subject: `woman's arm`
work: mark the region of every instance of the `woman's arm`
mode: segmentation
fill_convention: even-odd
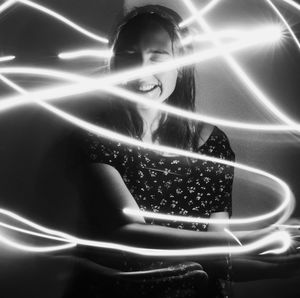
[[[110,200],[111,210],[116,213],[121,217],[119,226],[112,231],[108,240],[114,242],[126,244],[132,246],[159,249],[172,249],[201,248],[215,246],[236,246],[238,245],[233,238],[223,231],[224,227],[223,225],[220,231],[220,225],[216,228],[212,227],[212,231],[202,232],[183,230],[155,225],[146,224],[144,218],[140,215],[128,215],[123,212],[123,208],[130,208],[138,211],[139,209],[134,199],[124,183],[118,171],[109,165],[99,163],[88,166],[89,178],[93,184],[97,185],[95,195],[103,200]],[[233,279],[237,281],[241,281],[280,277],[286,269],[285,258],[279,258],[277,263],[276,259],[270,262],[263,257],[258,255],[258,252],[253,252],[251,257],[248,255],[234,255],[232,259],[233,267]],[[220,277],[226,276],[226,263],[224,257],[225,253],[218,255],[205,256],[175,257],[163,257],[164,260],[195,261],[200,262],[208,273],[212,272]],[[247,231],[235,233],[244,245],[252,241],[256,241],[271,231],[257,231],[253,233]],[[211,216],[219,219],[220,217],[225,218],[229,216],[224,212],[217,212]],[[296,269],[300,261],[300,257],[295,257],[293,266],[289,265],[292,271]],[[156,259],[153,257],[145,257],[133,255],[134,259]],[[88,198],[91,200],[97,199],[95,198]]]
[[[235,240],[222,230],[220,231],[199,232],[176,229],[162,226],[146,224],[144,219],[137,211],[136,215],[128,215],[122,211],[127,208],[139,211],[138,206],[122,179],[118,171],[108,164],[96,163],[88,166],[87,170],[89,177],[89,181],[96,187],[94,194],[98,198],[89,198],[89,200],[108,200],[111,212],[117,213],[120,218],[120,225],[112,231],[109,237],[111,241],[135,246],[162,249],[179,249],[197,247],[226,246],[230,243],[236,245]],[[247,243],[251,241],[251,237],[247,232],[243,239],[243,233],[239,233],[239,237],[241,241]]]

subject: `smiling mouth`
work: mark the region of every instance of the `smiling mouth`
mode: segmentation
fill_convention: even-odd
[[[157,84],[145,84],[137,86],[136,90],[141,93],[148,93],[153,91],[158,88],[159,88],[161,87]]]

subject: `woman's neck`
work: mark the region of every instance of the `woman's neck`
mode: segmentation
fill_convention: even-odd
[[[144,142],[152,142],[152,135],[154,131],[158,128],[159,122],[161,115],[157,110],[151,109],[138,109],[138,111],[142,118],[144,123],[144,130],[142,138]]]

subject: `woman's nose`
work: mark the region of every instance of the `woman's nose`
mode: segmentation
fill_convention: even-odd
[[[137,52],[127,52],[129,53],[124,53],[115,56],[115,65],[117,69],[131,68],[136,67],[142,67],[147,64],[147,57],[141,53]]]

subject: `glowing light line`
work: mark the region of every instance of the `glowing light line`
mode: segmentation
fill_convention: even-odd
[[[6,10],[14,4],[15,4],[16,0],[11,0],[7,1],[0,5],[0,14]]]
[[[211,0],[206,6],[199,11],[197,11],[196,16],[194,15],[181,22],[178,26],[182,28],[185,27],[189,25],[197,19],[195,18],[199,15],[203,16],[215,7],[220,1],[221,0]]]
[[[299,49],[300,49],[300,43],[297,38],[290,26],[284,17],[278,9],[270,0],[266,0],[267,2],[275,12],[285,25]]]
[[[237,236],[232,233],[229,229],[225,228],[224,227],[224,231],[228,234],[241,246],[243,246],[239,239],[238,240]]]
[[[15,59],[15,56],[9,55],[11,56],[6,56],[0,57],[0,62],[3,62],[10,61]]]
[[[249,33],[249,30],[231,29],[225,29],[227,30],[216,31],[215,34],[218,38],[241,38],[241,36],[244,36]],[[210,41],[210,36],[207,34],[198,34],[196,35],[191,35],[181,39],[181,41],[183,45],[187,45],[193,42],[203,42]]]
[[[16,231],[22,233],[27,234],[38,237],[43,238],[60,241],[63,242],[70,242],[62,238],[48,235],[40,233],[35,232],[28,230],[16,227],[17,226],[13,226],[0,221],[0,226],[8,229]]]
[[[225,60],[237,76],[259,100],[264,106],[281,120],[287,124],[291,126],[296,126],[295,122],[286,115],[277,107],[272,102],[254,82],[250,77],[240,66],[234,58],[226,51],[225,52],[222,45],[216,37],[215,37],[213,32],[207,23],[202,17],[198,15],[197,20],[199,24],[207,34],[210,34],[211,40],[215,45],[222,53],[222,55]],[[192,14],[196,16],[196,8],[190,0],[183,0],[183,1]]]
[[[295,8],[299,10],[300,10],[300,5],[294,1],[290,0],[282,0],[285,2],[289,4]]]
[[[175,115],[179,117],[212,124],[239,129],[243,129],[259,131],[292,131],[291,127],[287,125],[268,125],[253,123],[247,123],[225,120],[196,113],[180,109],[172,106],[157,102],[155,102],[138,94],[119,87],[111,86],[101,86],[101,90],[115,95],[120,96],[126,100],[137,103]],[[64,80],[68,80],[76,82],[91,81],[88,77],[76,75],[69,72],[64,72],[50,69],[27,67],[9,67],[7,68],[0,68],[0,79],[8,85],[12,85],[11,81],[6,79],[2,74],[12,74],[35,75],[58,78]],[[6,101],[2,100],[2,105],[11,104],[10,100]],[[10,86],[19,92],[18,86]],[[52,99],[53,102],[55,99]]]
[[[62,59],[76,59],[84,57],[88,57],[107,58],[111,58],[113,54],[111,50],[102,50],[86,49],[82,49],[84,50],[79,50],[67,52],[63,52],[58,55],[59,58]]]
[[[230,221],[222,219],[206,219],[206,221],[219,224],[223,223],[238,224],[243,224],[260,221],[273,217],[285,211],[285,212],[282,218],[277,221],[281,221],[286,218],[288,213],[290,215],[291,211],[287,207],[291,205],[292,201],[292,198],[290,190],[288,186],[285,182],[271,174],[261,170],[246,165],[225,160],[183,150],[165,146],[147,143],[126,136],[92,124],[85,121],[60,110],[48,104],[41,102],[40,104],[53,113],[63,119],[73,124],[86,130],[101,136],[135,146],[160,152],[166,152],[170,154],[178,155],[203,160],[215,162],[234,167],[269,178],[278,184],[282,189],[284,193],[284,198],[282,204],[271,212],[259,216],[241,219],[231,219]],[[165,216],[160,214],[158,215]]]
[[[26,245],[18,243],[16,241],[8,239],[8,238],[1,235],[0,236],[0,242],[1,242],[11,247],[24,251],[33,252],[38,253],[51,252],[69,249],[74,247],[77,245],[73,243],[69,243],[61,245],[55,246],[51,246],[39,247]]]
[[[97,79],[98,80],[83,83],[71,84],[61,87],[45,89],[40,91],[30,92],[30,94],[19,96],[12,96],[7,98],[3,98],[0,103],[0,112],[16,106],[28,103],[29,102],[49,100],[55,98],[62,98],[74,95],[78,95],[98,90],[102,88],[101,86],[117,84],[125,81],[123,80],[130,81],[136,79],[142,76],[145,76],[170,70],[179,68],[190,64],[203,62],[221,55],[220,51],[217,49],[194,53],[183,57],[174,58],[169,61],[160,63],[157,65],[151,65],[141,68],[137,68],[131,69]],[[232,43],[228,46],[223,48],[224,50],[233,52],[263,43],[267,43],[278,37],[263,34],[252,40],[248,37],[245,41]]]
[[[54,251],[74,247],[77,245],[86,245],[101,248],[115,249],[137,254],[151,256],[180,256],[223,254],[224,252],[229,253],[237,253],[248,252],[258,248],[262,245],[276,240],[282,242],[282,247],[272,251],[272,253],[279,253],[286,250],[290,245],[291,240],[288,233],[282,232],[276,232],[271,235],[243,247],[214,247],[187,249],[173,250],[151,249],[140,248],[112,243],[88,240],[76,238],[70,235],[52,230],[47,229],[41,226],[27,220],[7,210],[1,209],[1,213],[19,220],[24,223],[39,230],[47,231],[51,234],[64,235],[71,243],[59,246],[43,247],[35,247],[23,245],[10,240],[5,237],[0,236],[0,241],[6,244],[14,247],[20,249],[33,252],[37,252]],[[167,147],[148,144],[142,142],[96,126],[64,112],[44,102],[40,102],[39,105],[43,106],[49,111],[62,118],[80,127],[99,134],[105,136],[105,132],[110,133],[109,137],[113,138],[117,136],[121,137],[134,145],[140,144],[144,147],[150,147],[157,148],[158,151],[165,150],[163,147],[180,152],[182,152],[186,155],[196,155],[196,158],[214,161],[218,161],[224,164],[235,164],[236,167],[249,169],[250,167],[240,164],[236,164],[231,162],[210,157],[202,156],[198,154],[193,154],[190,152]],[[272,177],[282,186],[285,191],[289,192],[288,186],[280,179],[272,175],[257,169],[254,169],[256,173],[265,173],[268,177]],[[18,88],[23,91],[21,92],[26,93],[26,91],[20,87]],[[12,82],[11,86],[17,85]],[[276,236],[280,233],[280,237]]]
[[[142,248],[110,242],[97,241],[79,238],[62,232],[56,232],[32,222],[10,211],[4,209],[0,209],[0,213],[9,214],[14,218],[18,218],[21,222],[25,222],[29,225],[43,231],[49,231],[53,234],[54,233],[65,236],[65,241],[69,243],[63,245],[42,247],[24,245],[0,235],[0,241],[10,246],[21,250],[40,253],[43,252],[58,251],[75,247],[79,245],[105,249],[121,251],[144,256],[189,256],[212,255],[226,254],[228,253],[235,254],[248,253],[257,250],[275,242],[281,243],[283,245],[274,251],[274,253],[280,253],[286,251],[290,245],[291,239],[288,233],[283,231],[277,231],[258,240],[247,245],[242,246],[229,246],[207,247],[183,249],[158,249]]]
[[[273,175],[264,171],[246,165],[212,157],[188,151],[165,146],[147,143],[140,141],[95,125],[56,108],[44,102],[39,101],[38,104],[54,114],[78,127],[109,139],[120,141],[124,143],[160,152],[165,152],[172,154],[184,156],[197,159],[215,162],[234,167],[256,174],[261,175],[272,180],[279,185],[280,185],[284,193],[284,198],[282,204],[271,212],[258,216],[249,218],[237,219],[211,219],[197,218],[160,214],[137,210],[139,211],[125,209],[123,212],[132,213],[143,214],[144,217],[158,218],[164,220],[180,220],[190,222],[206,222],[218,224],[230,223],[231,224],[245,224],[265,220],[273,217],[283,212],[282,218],[278,219],[278,223],[281,222],[289,216],[291,212],[288,207],[292,205],[292,198],[290,190],[288,186],[284,181]],[[22,94],[26,93],[26,91],[11,81],[11,87]]]
[[[54,11],[46,7],[29,0],[16,0],[13,2],[18,2],[23,4],[40,11],[46,14],[51,16],[56,19],[60,21],[79,32],[88,37],[102,43],[108,43],[108,40],[105,38],[95,34],[85,29],[77,24],[73,22],[69,19]]]

